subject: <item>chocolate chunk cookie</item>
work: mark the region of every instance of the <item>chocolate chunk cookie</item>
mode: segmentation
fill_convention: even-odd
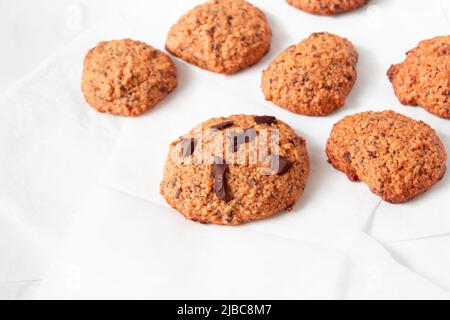
[[[313,14],[324,15],[333,15],[354,10],[366,4],[369,0],[285,0],[292,6],[302,10]]]
[[[164,171],[164,177],[160,187],[161,193],[169,204],[183,214],[186,218],[203,223],[209,223],[225,225],[236,225],[268,217],[285,210],[291,210],[294,205],[303,192],[309,172],[309,162],[305,140],[296,135],[293,129],[283,122],[271,116],[234,115],[227,118],[213,118],[201,124],[171,144]]]
[[[253,5],[243,0],[212,0],[196,7],[183,16],[179,20],[170,30],[166,43],[166,49],[174,55],[188,62],[204,69],[219,73],[231,74],[255,64],[269,51],[271,40],[271,30],[264,13]]]
[[[105,42],[101,42],[87,53],[84,62],[84,68],[82,82],[82,90],[87,102],[98,111],[123,116],[137,116],[152,108],[175,88],[177,84],[177,74],[175,66],[171,59],[165,54],[142,42],[126,39]]]
[[[344,38],[328,33],[313,33],[310,37],[287,49],[276,58],[262,74],[262,89],[266,99],[294,113],[315,116],[324,116],[343,106],[346,98],[352,89],[357,77],[356,66],[358,59],[358,54],[350,41]]]
[[[408,201],[427,191],[445,175],[447,154],[441,141],[432,128],[426,124],[412,119],[392,111],[366,112],[346,117],[335,125],[327,144],[326,150],[330,163],[337,169],[345,173],[351,181],[361,180],[368,185],[372,192],[380,196],[383,200],[393,203],[399,203]]]
[[[442,36],[423,41],[419,43],[418,47],[408,52],[405,61],[399,64],[391,66],[388,72],[388,76],[393,85],[396,95],[402,104],[409,105],[417,105],[421,106],[430,112],[440,117],[450,119],[450,36]]]

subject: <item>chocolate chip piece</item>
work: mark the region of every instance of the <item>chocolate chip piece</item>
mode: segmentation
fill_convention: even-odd
[[[228,223],[232,222],[233,218],[234,218],[234,214],[231,212],[230,212],[226,214],[225,221]]]
[[[282,156],[278,155],[272,155],[271,160],[271,167],[263,170],[260,174],[267,175],[283,175],[289,171],[293,165],[294,163],[286,158]]]
[[[368,151],[368,156],[371,158],[376,158],[376,153],[371,151]]]
[[[280,156],[278,156],[279,160],[278,163],[278,167],[276,173],[278,175],[283,175],[288,172],[291,168],[293,164],[293,162],[284,157]]]
[[[217,130],[221,130],[229,127],[233,125],[235,123],[232,121],[227,121],[211,126],[210,129]]]
[[[352,154],[351,156],[350,152],[346,151],[343,156],[346,162],[351,163],[352,161]]]
[[[194,153],[197,143],[197,141],[193,138],[187,138],[189,139],[184,139],[182,142],[183,155],[185,158],[190,156]]]
[[[287,206],[285,210],[289,212],[291,212],[293,209],[295,204],[291,204]]]
[[[178,199],[181,193],[181,189],[177,189],[176,193],[175,194],[175,198]]]
[[[158,90],[163,93],[168,91],[166,86],[165,86],[161,84],[158,86]]]
[[[290,143],[297,147],[301,146],[306,144],[306,142],[303,138],[299,137],[295,137],[295,138],[290,140]]]
[[[215,181],[214,182],[214,192],[218,198],[224,201],[227,201],[226,186],[226,172],[227,166],[224,162],[223,159],[216,159],[214,164],[213,167],[213,173]]]
[[[256,179],[252,178],[249,180],[248,181],[248,185],[252,187],[252,188],[256,187],[257,183]]]
[[[255,118],[254,119],[256,124],[268,124],[268,125],[276,123],[277,121],[276,117],[270,116],[255,116]]]

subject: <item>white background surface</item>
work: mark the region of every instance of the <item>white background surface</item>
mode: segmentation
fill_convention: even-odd
[[[30,298],[38,291],[38,297],[159,297],[201,297],[255,297],[390,298],[447,298],[446,292],[450,292],[450,256],[447,249],[450,244],[450,217],[446,203],[449,196],[449,178],[423,197],[406,205],[393,206],[382,203],[362,185],[352,184],[324,163],[323,146],[332,124],[346,114],[365,110],[391,108],[432,124],[450,148],[448,141],[450,124],[419,109],[401,107],[396,101],[385,75],[388,64],[400,61],[404,53],[421,39],[450,32],[449,7],[446,1],[373,0],[372,5],[357,12],[335,18],[314,17],[295,10],[282,1],[268,0],[254,1],[266,11],[274,31],[272,52],[257,66],[230,78],[207,73],[177,61],[180,74],[180,87],[158,108],[133,122],[101,116],[86,108],[79,94],[79,62],[87,48],[104,38],[134,36],[162,49],[167,27],[183,12],[199,1],[166,1],[154,11],[150,3],[133,18],[133,14],[102,29],[93,29],[16,86],[12,85],[31,71],[46,58],[119,8],[119,1],[4,1],[0,3],[0,37],[3,43],[0,62],[0,88],[7,95],[0,103],[3,126],[0,136],[11,156],[2,155],[0,221],[0,298]],[[168,142],[208,117],[240,112],[276,115],[287,122],[308,139],[313,169],[307,192],[293,214],[245,226],[232,231],[189,223],[170,213],[156,191]],[[327,30],[346,36],[355,43],[360,54],[359,79],[345,109],[325,119],[307,118],[290,114],[263,101],[259,88],[259,79],[262,68],[285,47],[306,37],[311,31]],[[255,252],[253,256],[236,251],[236,244],[222,245],[230,237],[247,245],[249,250],[264,246],[272,256],[277,249],[284,248],[277,258],[292,267],[268,285],[262,274],[255,273],[239,279],[249,290],[237,294],[232,282],[215,283],[214,273],[209,275],[209,282],[195,282],[196,275],[188,272],[199,267],[186,262],[187,257],[178,255],[177,246],[182,239],[188,251],[191,245],[200,248],[193,252],[199,261],[207,261],[210,268],[225,268],[230,261],[217,254],[212,262],[210,255],[215,246],[234,254],[233,260],[248,261],[248,269],[267,263],[267,254]],[[181,287],[178,282],[162,281],[165,274],[191,280]],[[78,111],[70,113],[63,110],[43,116],[56,105]],[[62,142],[80,143],[78,150],[61,146]],[[274,274],[283,266],[275,264],[263,270]],[[161,131],[161,126],[148,124],[165,124],[170,116],[171,129]],[[185,238],[172,238],[172,232],[193,235]],[[40,282],[52,261],[52,267],[42,287]],[[216,241],[202,246],[205,239],[216,236]],[[303,276],[294,281],[292,277],[296,270]],[[62,239],[66,239],[60,253],[56,255]],[[214,108],[209,107],[211,98],[216,96]],[[168,270],[167,266],[173,264],[184,266]],[[155,251],[163,241],[165,251]],[[163,151],[155,157],[155,145]],[[157,254],[159,265],[152,263]],[[55,140],[55,132],[63,140]],[[178,288],[178,296],[170,293]],[[40,148],[31,146],[38,141]],[[68,237],[67,230],[74,221]]]

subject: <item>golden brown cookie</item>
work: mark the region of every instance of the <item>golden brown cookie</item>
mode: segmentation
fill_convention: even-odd
[[[321,116],[326,115],[343,106],[348,95],[353,87],[357,77],[356,66],[358,59],[358,54],[350,41],[344,38],[328,33],[313,33],[310,37],[287,49],[276,58],[262,74],[262,88],[265,98],[286,109],[295,113],[314,116]]]
[[[231,74],[255,64],[269,51],[271,40],[271,30],[264,13],[253,5],[243,0],[212,0],[196,7],[180,18],[170,31],[166,43],[166,50],[178,57],[188,62],[204,69],[219,73]]]
[[[97,46],[89,51],[85,57],[82,84],[82,90],[87,102],[98,111],[123,116],[137,116],[152,108],[175,88],[177,84],[177,75],[175,65],[167,55],[142,42],[125,39],[104,42],[100,42]]]
[[[188,219],[200,222],[227,225],[236,225],[268,217],[285,210],[291,210],[305,188],[309,170],[309,163],[305,140],[297,136],[293,129],[283,122],[271,116],[234,115],[227,118],[213,118],[201,124],[171,144],[164,171],[164,177],[161,183],[161,193],[169,204],[180,212]]]
[[[427,191],[445,175],[447,154],[441,141],[432,128],[421,121],[417,121],[392,111],[383,112],[366,112],[346,117],[335,125],[327,144],[326,151],[330,163],[338,170],[344,172],[351,181],[362,181],[368,185],[372,192],[380,196],[383,200],[393,203],[399,203],[408,201]]]
[[[312,14],[325,15],[333,15],[342,13],[354,10],[366,4],[367,4],[368,0],[286,0],[288,4],[292,6]]]
[[[437,116],[450,119],[450,36],[441,36],[432,39],[423,41],[419,43],[418,47],[408,52],[405,60],[401,63],[397,65],[392,65],[388,72],[388,76],[393,86],[396,95],[402,104],[409,105],[419,105]]]

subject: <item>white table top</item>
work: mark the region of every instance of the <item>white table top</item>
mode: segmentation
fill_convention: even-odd
[[[42,0],[38,2],[25,0],[0,1],[0,39],[2,39],[2,49],[0,53],[0,94],[7,91],[9,87],[30,72],[56,50],[62,47],[72,40],[83,31],[110,15],[124,1],[116,0],[101,0],[96,1],[78,0],[64,1]],[[450,244],[450,235],[440,235],[404,241],[380,241],[381,245],[391,254],[398,263],[411,270],[437,286],[450,293],[450,255],[448,251]],[[42,261],[37,265],[30,264],[29,261],[37,261],[36,257],[28,261],[26,257],[39,255],[39,250],[33,253],[33,248],[25,247],[21,245],[19,236],[2,223],[2,217],[5,213],[0,211],[0,250],[21,251],[26,249],[23,260],[17,257],[12,261],[2,261],[2,263],[21,270],[20,274],[29,276],[5,278],[0,273],[0,299],[15,299],[32,298],[39,286],[48,266],[52,261],[52,256],[42,256]],[[450,25],[450,4],[443,0],[431,0],[442,5],[442,9]],[[380,1],[374,0],[370,10],[377,10],[377,6]],[[421,22],[425,29],[427,25],[426,22]],[[131,1],[125,3],[130,6]],[[449,29],[442,31],[449,33]]]

